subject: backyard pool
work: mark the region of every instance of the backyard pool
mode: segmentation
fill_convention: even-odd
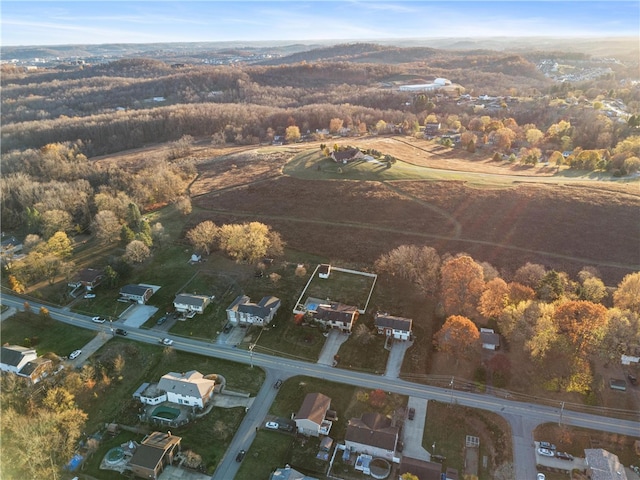
[[[158,406],[152,413],[152,417],[161,420],[175,420],[180,414],[180,410],[172,407],[164,406]]]

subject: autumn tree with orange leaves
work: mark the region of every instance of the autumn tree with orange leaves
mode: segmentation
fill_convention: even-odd
[[[592,353],[597,348],[605,333],[608,320],[607,309],[602,305],[587,301],[569,301],[557,306],[555,313],[555,320],[560,333],[565,335],[575,348],[577,353],[583,355]]]
[[[468,255],[462,255],[448,260],[444,262],[441,268],[441,291],[443,306],[447,315],[463,315],[469,318],[474,318],[477,314],[477,306],[484,287],[484,278],[482,266],[477,263]]]
[[[502,312],[508,301],[509,293],[509,287],[503,279],[499,278],[495,278],[486,283],[485,288],[480,298],[478,310],[486,319],[498,317]]]
[[[479,331],[476,325],[470,319],[457,315],[448,317],[441,329],[434,335],[434,342],[440,351],[456,356],[456,364],[460,357],[468,358],[478,351],[479,343]]]

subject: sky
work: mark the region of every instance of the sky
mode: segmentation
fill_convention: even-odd
[[[374,40],[384,41],[407,38],[510,37],[529,37],[533,36],[566,37],[640,36],[640,4],[639,0],[619,1],[559,1],[547,0],[525,1],[512,0],[494,1],[391,1],[369,0],[315,1],[296,0],[256,1],[207,1],[183,0],[178,2],[158,0],[134,1],[119,0],[101,1],[62,1],[2,0],[0,4],[0,42],[5,46],[176,42],[273,41]]]

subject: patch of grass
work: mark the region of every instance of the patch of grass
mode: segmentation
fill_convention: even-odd
[[[385,372],[389,351],[384,348],[385,340],[384,336],[373,333],[369,340],[365,343],[353,333],[348,340],[341,345],[338,353],[340,360],[337,366],[340,368],[368,372],[378,374],[382,374]]]
[[[281,320],[267,329],[264,329],[255,348],[255,352],[265,353],[276,356],[282,356],[290,358],[294,358],[316,362],[325,343],[325,338],[319,328],[314,328],[294,324],[292,314],[287,321]]]
[[[86,460],[83,466],[82,473],[91,477],[101,480],[115,480],[123,478],[119,472],[107,470],[100,470],[99,468],[102,460],[109,450],[132,440],[140,443],[145,436],[126,431],[120,431],[117,435],[113,436],[105,435],[97,450]]]
[[[3,321],[0,326],[0,332],[3,344],[6,343],[24,346],[36,349],[39,356],[51,352],[63,357],[81,347],[95,337],[96,333],[92,331],[86,330],[61,322],[56,321],[50,318],[45,318],[38,314],[27,312],[19,312]]]
[[[291,454],[291,449],[294,441],[294,437],[275,432],[260,430],[257,434],[249,449],[235,478],[237,480],[254,480],[258,478],[268,478],[269,474],[277,468],[283,468],[286,464],[290,462]],[[231,452],[235,455],[237,452]]]
[[[479,465],[479,478],[489,480],[494,469],[502,463],[512,461],[511,433],[507,422],[496,414],[472,408],[446,404],[434,401],[428,401],[427,415],[422,444],[425,449],[432,451],[435,442],[435,454],[446,457],[443,468],[452,467],[457,469],[462,474],[465,465],[464,450],[466,435],[476,436],[480,438],[480,459],[485,455],[489,458],[488,469],[483,468],[481,459]]]
[[[325,279],[321,279],[316,274],[309,284],[302,299],[302,303],[309,297],[313,297],[321,299],[329,299],[332,301],[338,301],[345,304],[354,306],[360,309],[364,308],[371,291],[374,285],[375,277],[373,277],[345,272],[332,268],[329,278]]]

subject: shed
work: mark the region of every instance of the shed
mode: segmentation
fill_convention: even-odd
[[[610,379],[609,384],[611,389],[614,390],[622,391],[626,391],[627,387],[626,381],[621,379]]]

